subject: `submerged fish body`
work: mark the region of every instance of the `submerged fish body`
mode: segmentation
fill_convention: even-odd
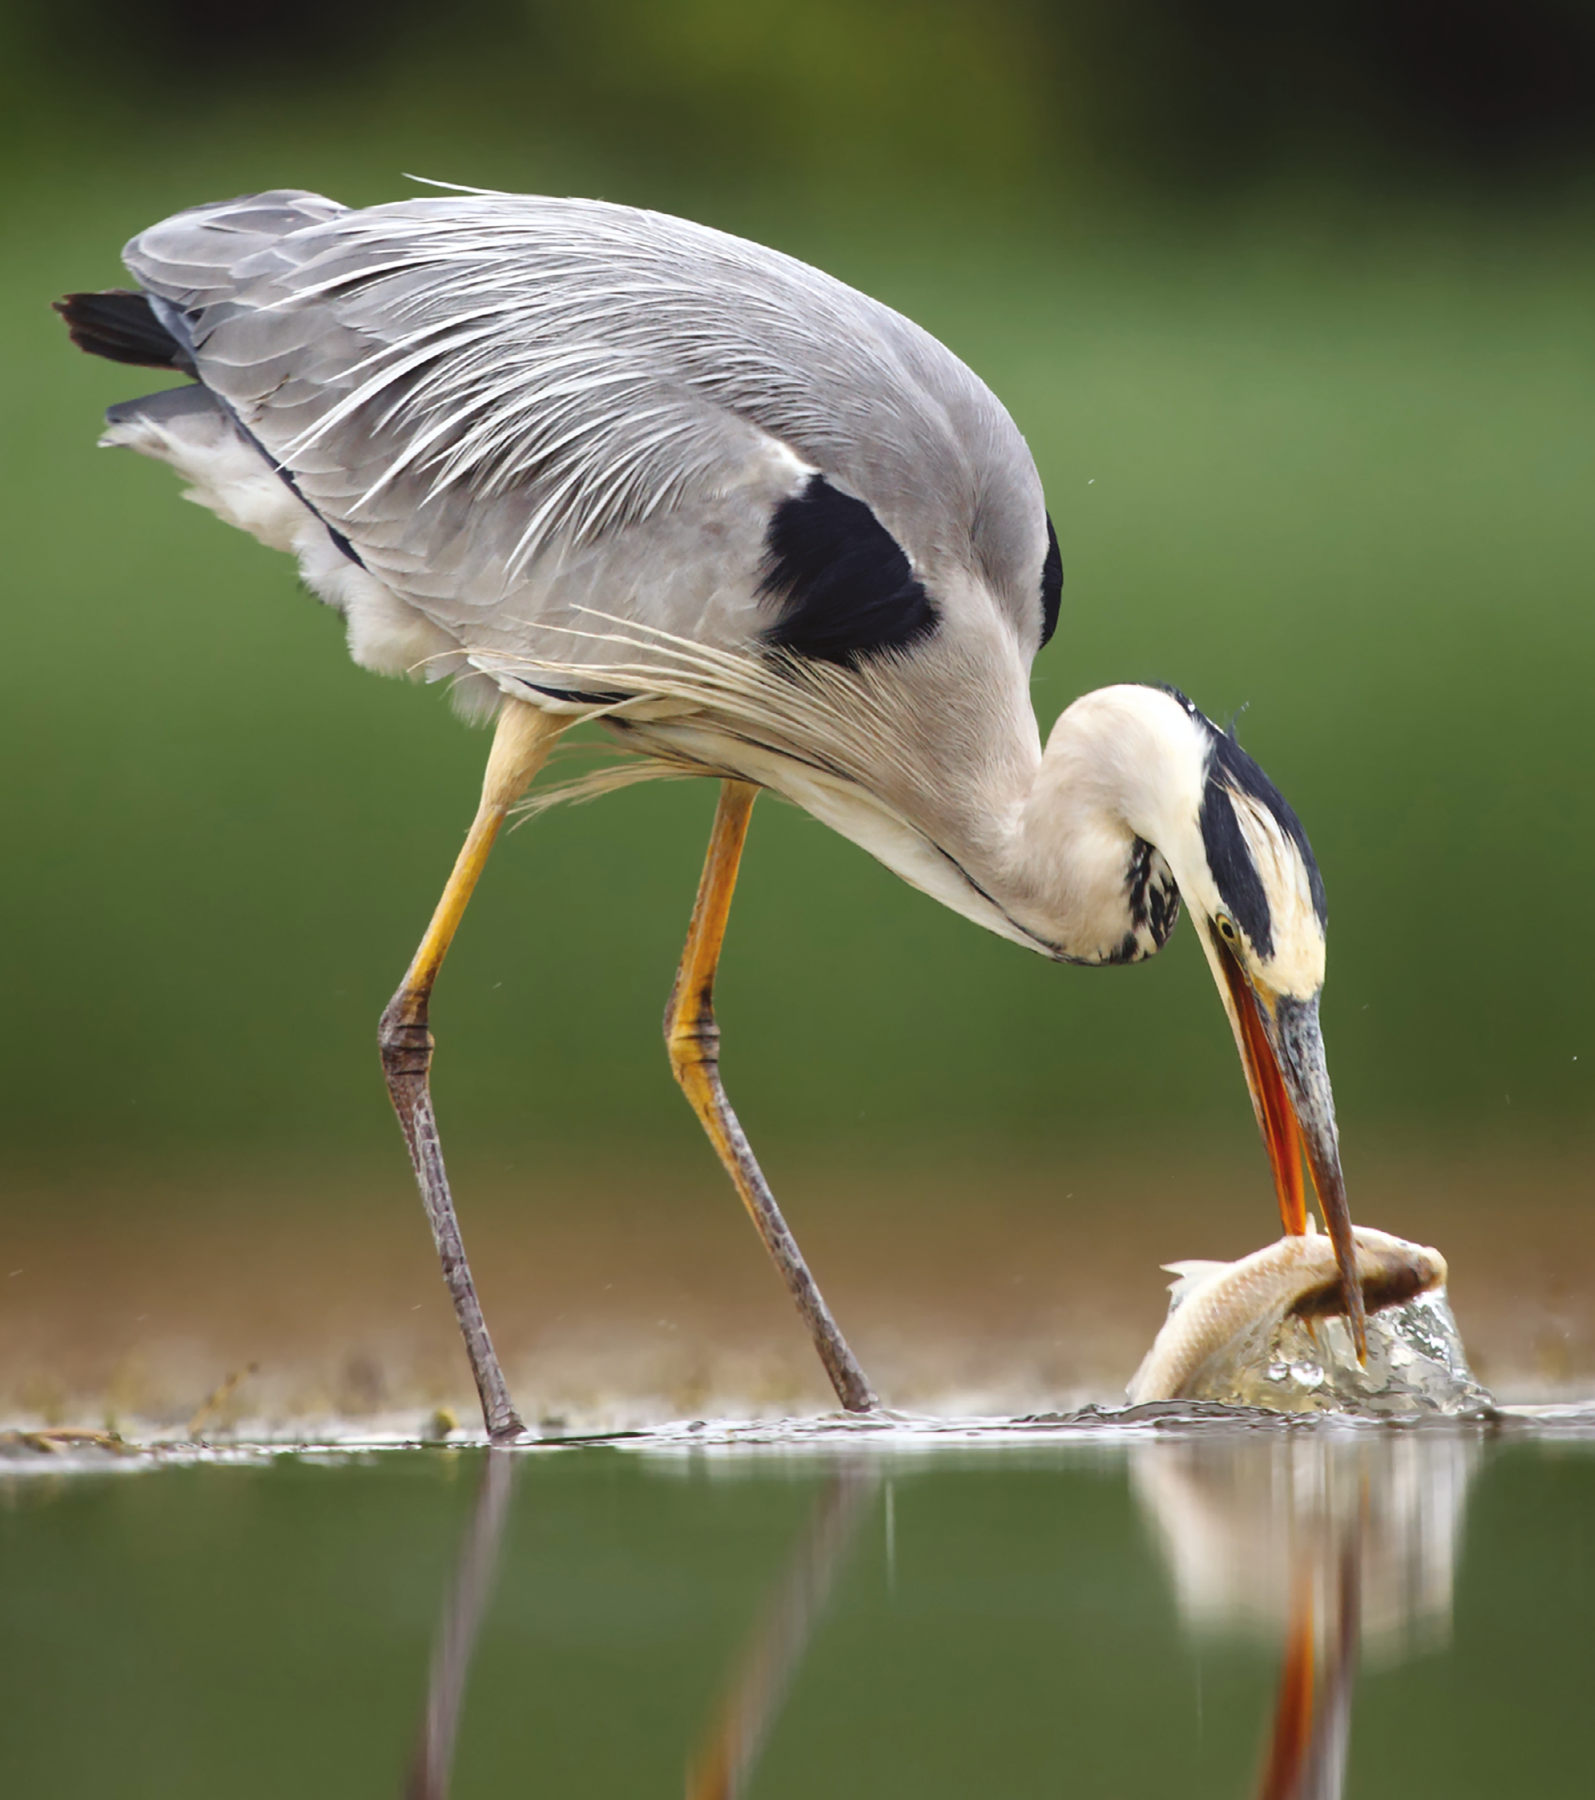
[[[1215,1397],[1205,1391],[1206,1379],[1216,1368],[1236,1363],[1252,1345],[1261,1350],[1288,1319],[1326,1319],[1344,1311],[1333,1245],[1328,1237],[1311,1230],[1306,1235],[1288,1236],[1234,1263],[1193,1262],[1165,1265],[1181,1278],[1172,1285],[1171,1313],[1127,1390],[1131,1402]],[[1369,1316],[1402,1305],[1445,1284],[1448,1268],[1439,1252],[1364,1226],[1354,1229],[1359,1280]]]

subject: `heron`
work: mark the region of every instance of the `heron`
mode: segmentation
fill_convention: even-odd
[[[595,719],[625,754],[587,780],[586,792],[658,775],[708,776],[721,784],[710,841],[664,1024],[670,1063],[798,1308],[843,1409],[867,1412],[878,1401],[790,1231],[724,1090],[714,1001],[716,971],[754,800],[766,789],[795,803],[957,914],[1054,962],[1109,967],[1150,957],[1189,910],[1239,1052],[1287,1233],[1306,1230],[1308,1175],[1335,1250],[1355,1339],[1362,1343],[1363,1308],[1320,1021],[1327,916],[1323,880],[1300,819],[1240,743],[1174,687],[1121,683],[1076,698],[1043,743],[1028,692],[1031,663],[1057,627],[1063,578],[1060,547],[1029,447],[1001,402],[959,358],[902,315],[797,259],[695,222],[603,201],[453,189],[361,209],[292,189],[186,209],[139,233],[123,251],[137,288],[74,294],[55,304],[83,350],[188,380],[110,407],[102,440],[171,464],[203,506],[296,560],[306,586],[344,616],[352,659],[372,671],[450,681],[458,709],[494,725],[478,809],[418,949],[379,1024],[380,1055],[493,1440],[524,1431],[494,1351],[460,1233],[429,1090],[431,990],[496,838],[567,729]]]

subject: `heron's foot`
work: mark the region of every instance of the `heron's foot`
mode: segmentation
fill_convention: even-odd
[[[98,1448],[120,1454],[134,1449],[116,1431],[87,1428],[58,1427],[0,1432],[0,1444],[11,1443],[48,1454],[61,1454],[80,1447]]]
[[[495,1429],[489,1432],[489,1442],[493,1448],[508,1448],[529,1446],[544,1443],[544,1435],[539,1429],[526,1425],[517,1415]]]

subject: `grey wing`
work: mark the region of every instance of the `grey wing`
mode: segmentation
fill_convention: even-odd
[[[197,209],[153,227],[128,246],[128,266],[190,336],[201,376],[365,568],[461,644],[544,655],[554,632],[564,661],[611,660],[576,648],[597,611],[729,649],[746,647],[772,623],[758,586],[771,514],[816,472],[867,503],[934,592],[953,584],[989,595],[1029,654],[1040,640],[1038,577],[1047,541],[1039,483],[1022,439],[1001,405],[956,358],[902,317],[792,259],[682,221],[601,203],[469,195],[348,212],[317,196],[283,193]]]

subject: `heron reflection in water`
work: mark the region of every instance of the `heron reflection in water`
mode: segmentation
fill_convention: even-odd
[[[1156,1443],[1137,1453],[1132,1464],[1135,1490],[1163,1548],[1184,1622],[1200,1635],[1262,1635],[1283,1644],[1280,1680],[1258,1791],[1259,1800],[1338,1800],[1344,1788],[1355,1681],[1360,1659],[1396,1660],[1444,1640],[1449,1631],[1455,1566],[1467,1493],[1482,1452],[1476,1440],[1437,1433],[1349,1440],[1296,1431],[1275,1437]]]
[[[405,1800],[446,1800],[467,1682],[479,1630],[493,1589],[512,1495],[514,1466],[510,1452],[489,1450],[485,1456],[478,1496],[436,1634],[423,1721],[404,1791]]]
[[[1304,1432],[1198,1440],[1158,1439],[1131,1454],[1132,1487],[1162,1549],[1185,1625],[1202,1636],[1260,1636],[1281,1649],[1277,1698],[1256,1789],[1261,1800],[1337,1800],[1344,1787],[1355,1680],[1362,1661],[1394,1660],[1440,1644],[1449,1633],[1454,1575],[1467,1494],[1482,1453],[1477,1439],[1418,1430],[1398,1437],[1344,1438]],[[759,1761],[883,1479],[873,1460],[839,1460],[815,1499],[807,1522],[741,1645],[686,1774],[686,1800],[737,1800],[750,1790]],[[437,1630],[423,1724],[411,1766],[405,1800],[445,1800],[474,1641],[490,1594],[510,1500],[512,1453],[494,1450],[484,1460],[481,1489]]]
[[[823,1486],[789,1563],[738,1654],[731,1679],[686,1779],[686,1800],[736,1800],[746,1792],[759,1757],[826,1606],[838,1572],[856,1538],[880,1482],[874,1466],[842,1463]],[[511,1500],[514,1464],[511,1451],[487,1451],[478,1496],[437,1629],[422,1723],[404,1791],[405,1800],[446,1800],[472,1656],[494,1582]]]
[[[880,1483],[876,1468],[849,1462],[838,1466],[817,1499],[803,1535],[780,1582],[738,1655],[736,1671],[685,1785],[687,1800],[737,1800],[745,1793],[759,1757],[826,1606],[839,1569],[855,1539]]]

